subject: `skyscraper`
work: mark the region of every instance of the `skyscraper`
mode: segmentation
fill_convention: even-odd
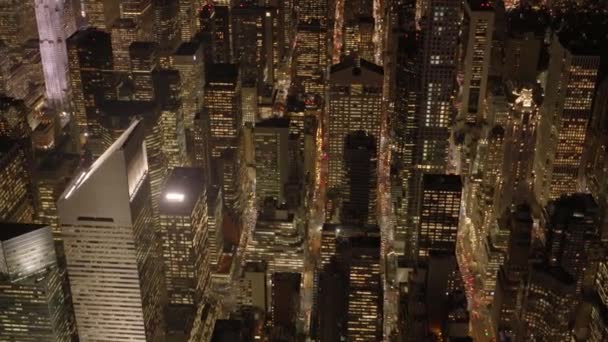
[[[459,24],[461,1],[445,0],[430,0],[426,2],[427,11],[422,21],[422,80],[418,134],[417,144],[419,151],[416,157],[420,169],[427,173],[442,173],[447,167],[449,131],[453,118],[452,102],[457,68],[456,53],[458,46]]]
[[[0,223],[0,248],[3,252],[3,257],[0,263],[0,334],[3,339],[28,342],[41,341],[55,341],[68,342],[73,341],[76,337],[66,273],[57,257],[51,227],[43,225],[8,223]]]
[[[34,195],[32,186],[30,157],[28,151],[16,140],[4,137],[0,137],[0,220],[3,221],[27,223],[31,223],[34,216]]]
[[[575,37],[571,37],[566,33],[562,35],[554,33],[550,49],[550,56],[545,93],[538,130],[536,155],[534,161],[534,169],[535,177],[534,192],[541,204],[546,204],[548,200],[557,198],[563,194],[571,194],[577,192],[579,185],[579,171],[583,154],[583,149],[587,134],[587,127],[592,108],[600,59],[599,55],[592,49],[582,47]]]
[[[122,19],[117,19],[113,24],[111,28],[111,38],[113,58],[114,69],[123,72],[128,72],[131,66],[130,62],[129,47],[137,39],[140,29],[135,21],[129,18]]]
[[[383,68],[362,59],[350,59],[331,67],[329,99],[328,127],[329,137],[328,156],[329,162],[328,189],[342,193],[347,185],[345,161],[344,157],[346,140],[348,135],[357,131],[362,131],[372,138],[376,147],[380,146],[380,119],[382,108]]]
[[[344,154],[344,164],[346,171],[346,185],[344,191],[344,203],[341,221],[355,224],[376,223],[376,214],[374,211],[376,204],[377,168],[377,152],[376,139],[362,131],[356,131],[347,135],[345,139]]]
[[[170,330],[180,327],[185,331],[192,320],[197,307],[204,300],[210,279],[209,254],[205,252],[208,248],[207,203],[204,176],[201,169],[195,168],[175,168],[169,176],[161,194],[160,207],[160,236],[162,243],[162,252],[164,265],[170,316],[178,315],[181,319],[173,319],[169,322],[183,322],[177,326],[168,325]]]
[[[111,27],[115,20],[119,18],[120,14],[119,1],[103,0],[83,0],[83,7],[89,26],[97,28],[101,30],[108,31]]]
[[[285,186],[287,182],[289,161],[288,156],[288,151],[289,119],[283,118],[275,118],[262,121],[255,126],[253,136],[253,141],[255,152],[256,174],[256,197],[260,203],[269,198],[275,199],[278,203],[284,203],[285,199]]]
[[[322,95],[325,88],[326,70],[328,57],[327,54],[327,28],[323,27],[318,18],[316,21],[306,22],[301,22],[298,26],[297,42],[294,59],[295,61],[295,81],[298,87],[306,93]]]
[[[96,155],[101,154],[102,150],[100,143],[101,137],[99,118],[97,107],[104,96],[104,77],[106,73],[111,71],[113,67],[112,50],[110,35],[103,31],[93,28],[87,28],[78,31],[68,38],[67,42],[69,59],[69,66],[72,98],[74,105],[74,117],[81,133],[90,140],[92,152]]]
[[[43,0],[35,3],[36,20],[38,29],[41,56],[46,89],[46,98],[55,106],[61,106],[65,104],[68,86],[68,60],[67,49],[65,44],[66,40],[73,32],[66,32],[63,27],[63,22],[66,9],[63,1]]]
[[[205,82],[205,68],[203,50],[203,45],[193,42],[186,42],[181,44],[171,57],[171,66],[180,72],[181,87],[180,88],[185,128],[192,129],[195,114],[201,110],[203,105],[203,93]]]
[[[241,125],[240,100],[240,84],[239,69],[237,65],[233,64],[214,64],[206,67],[204,102],[205,114],[209,116],[210,130],[211,154],[213,158],[219,158],[222,152],[228,149],[233,149],[237,147],[237,135]]]
[[[76,177],[58,201],[59,215],[63,233],[70,285],[72,291],[75,315],[80,339],[122,340],[129,339],[155,341],[163,338],[164,326],[161,311],[165,298],[164,283],[154,230],[151,224],[150,189],[148,183],[148,165],[143,142],[144,128],[141,121],[135,121],[125,131],[98,159]]]
[[[134,85],[133,99],[140,101],[152,101],[155,97],[155,92],[152,72],[158,67],[160,58],[159,55],[158,44],[151,42],[132,42],[129,46],[130,70]]]
[[[492,37],[494,30],[494,9],[489,0],[465,0],[464,5],[463,40],[463,46],[464,50],[461,69],[464,71],[464,79],[462,87],[462,100],[460,106],[460,116],[468,122],[475,122],[479,120],[483,102],[486,97],[486,93],[491,54],[492,41]]]
[[[425,174],[423,178],[421,207],[420,218],[420,226],[418,236],[418,255],[422,261],[426,260],[432,250],[444,252],[454,252],[455,248],[458,229],[462,192],[462,182],[460,176],[452,175],[443,175]]]

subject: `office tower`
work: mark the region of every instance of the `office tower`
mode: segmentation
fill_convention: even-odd
[[[34,172],[35,187],[37,190],[37,216],[38,222],[50,226],[55,236],[60,236],[60,227],[56,203],[71,181],[80,162],[80,156],[76,154],[69,154],[58,151],[54,151],[37,160]]]
[[[382,285],[380,273],[380,239],[376,237],[353,237],[348,240],[346,246],[337,246],[339,259],[344,258],[347,266],[348,282],[348,296],[346,330],[349,341],[369,341],[381,339],[382,333]]]
[[[571,330],[569,326],[570,316],[574,310],[576,281],[560,268],[553,268],[538,263],[531,268],[527,286],[524,294],[521,314],[523,329],[522,337],[526,340],[563,341],[571,340]]]
[[[12,0],[5,0],[0,3],[0,40],[9,47],[18,48],[28,40],[37,37],[35,15],[33,2],[27,2]]]
[[[31,177],[31,168],[29,152],[19,141],[5,137],[0,137],[0,199],[0,221],[4,221],[26,223],[32,223],[34,212],[34,196]]]
[[[181,41],[180,31],[179,4],[177,1],[165,0],[152,0],[153,16],[153,21],[154,41],[159,45],[159,54],[163,67],[169,67],[168,57],[173,53]]]
[[[418,235],[418,255],[423,261],[427,259],[430,251],[454,252],[455,248],[458,229],[462,192],[462,182],[460,176],[452,175],[442,175],[427,174],[423,175],[420,220],[420,226]]]
[[[129,45],[130,68],[135,90],[134,88],[133,99],[141,101],[152,101],[155,97],[153,77],[153,71],[159,66],[159,55],[158,44],[151,42],[134,42]]]
[[[324,85],[327,62],[327,29],[322,26],[321,22],[317,20],[313,22],[302,22],[298,24],[297,31],[298,31],[296,48],[294,57],[295,63],[295,77],[294,81],[298,87],[306,93],[323,95],[325,84]]]
[[[181,35],[180,37],[181,41],[186,42],[190,40],[194,35],[198,29],[198,24],[197,15],[199,0],[186,0],[182,1],[179,1],[179,13],[180,31]]]
[[[329,134],[328,158],[329,160],[328,189],[340,193],[347,187],[346,170],[344,155],[345,151],[345,142],[348,135],[357,131],[362,131],[374,139],[376,147],[380,146],[380,119],[382,107],[383,68],[361,59],[351,59],[331,67],[329,99],[329,126],[328,130]]]
[[[225,150],[219,158],[213,160],[216,164],[215,174],[216,176],[215,184],[219,185],[222,189],[223,202],[227,209],[232,212],[238,212],[239,180],[239,162],[237,159],[237,153],[236,149],[228,149],[230,150]]]
[[[455,59],[458,44],[460,9],[461,5],[460,1],[442,0],[429,0],[426,5],[428,11],[422,21],[422,80],[418,134],[416,145],[421,147],[416,157],[420,169],[427,173],[443,173],[447,167],[449,130],[453,118],[452,99],[454,95],[454,86],[456,77],[457,63]]]
[[[320,21],[323,27],[327,28],[327,20],[332,17],[332,13],[330,13],[329,5],[327,0],[301,0],[298,4],[298,14],[299,23],[307,23],[313,21]]]
[[[206,69],[204,99],[205,114],[209,116],[210,130],[211,157],[216,158],[220,157],[223,151],[236,148],[237,144],[237,137],[241,124],[241,115],[239,106],[240,102],[240,84],[239,69],[237,65],[233,64],[211,64]]]
[[[267,263],[269,273],[282,272],[298,273],[302,271],[304,263],[304,255],[301,246],[304,238],[297,228],[296,222],[293,214],[284,209],[269,208],[260,212],[247,247],[246,261],[251,262],[259,262],[263,261]]]
[[[129,47],[132,43],[138,40],[137,38],[139,34],[140,29],[134,19],[126,18],[122,18],[116,20],[113,24],[111,30],[111,37],[113,58],[114,70],[122,72],[129,72],[131,65],[130,60]]]
[[[0,223],[0,248],[3,252],[3,257],[0,263],[0,332],[2,339],[13,341],[59,341],[66,342],[73,341],[76,337],[75,332],[74,319],[71,312],[71,303],[65,270],[56,255],[52,232],[50,226],[29,224],[7,223]]]
[[[42,62],[46,91],[46,99],[55,106],[61,106],[65,104],[66,100],[66,94],[68,87],[68,60],[67,49],[65,44],[66,38],[70,36],[73,32],[65,32],[63,28],[63,22],[66,8],[64,7],[64,3],[51,0],[35,1],[35,10],[40,46],[40,51]]]
[[[205,70],[203,51],[203,45],[195,42],[185,42],[180,45],[176,51],[171,57],[171,66],[180,72],[181,88],[181,92],[180,97],[182,101],[182,106],[185,128],[190,129],[193,127],[195,114],[202,109],[203,101],[203,93],[205,82]]]
[[[261,121],[255,126],[253,134],[253,141],[255,152],[256,180],[256,198],[260,204],[270,198],[279,203],[285,203],[285,186],[287,182],[289,162],[288,151],[289,119],[285,118],[273,118]]]
[[[139,28],[137,39],[139,41],[150,41],[154,40],[154,34],[153,30],[154,20],[154,12],[151,0],[124,0],[119,3],[120,11],[120,18],[133,20]]]
[[[561,195],[575,193],[579,187],[579,170],[583,153],[584,144],[587,136],[586,131],[592,108],[600,59],[599,55],[588,49],[583,47],[566,32],[562,35],[554,34],[550,49],[550,59],[547,74],[547,79],[543,104],[541,108],[541,119],[538,127],[537,142],[537,149],[534,164],[534,172],[535,176],[534,193],[541,204],[546,204],[548,200],[557,198]]]
[[[271,281],[272,285],[271,292],[271,309],[270,314],[271,338],[279,340],[293,340],[296,336],[296,323],[298,318],[298,314],[300,306],[300,295],[301,273],[284,273],[278,272],[272,274]]]
[[[134,121],[124,132],[100,157],[77,176],[57,203],[64,240],[67,265],[79,338],[85,340],[124,340],[129,339],[153,341],[163,338],[163,325],[161,309],[165,301],[164,282],[160,257],[151,220],[150,191],[148,180],[148,166],[144,144],[144,129],[142,121]]]
[[[27,120],[28,110],[23,100],[21,100],[9,97],[0,96],[0,137],[4,137],[19,140],[28,138],[32,132]]]
[[[153,75],[155,82],[155,94],[157,99],[160,103],[162,132],[163,138],[162,150],[167,160],[167,164],[169,168],[173,168],[183,166],[188,164],[187,147],[187,139],[184,125],[184,121],[182,107],[182,101],[180,97],[180,87],[181,83],[179,71],[175,70],[166,70],[162,69],[156,71]]]
[[[200,27],[200,32],[208,39],[210,47],[206,53],[210,54],[210,56],[207,60],[213,63],[229,63],[231,60],[232,53],[230,33],[230,15],[229,8],[230,7],[218,4],[214,5],[206,4],[199,13]]]
[[[162,242],[162,253],[164,265],[168,300],[169,317],[175,317],[168,322],[169,330],[180,330],[187,331],[193,320],[197,308],[208,294],[207,292],[210,279],[210,271],[207,239],[208,235],[207,218],[207,203],[204,176],[201,169],[195,168],[174,168],[164,186],[161,195],[159,212],[160,216],[160,238]]]
[[[258,105],[258,89],[257,82],[251,80],[242,83],[241,88],[241,104],[243,120],[244,125],[248,123],[254,125],[259,116]]]
[[[89,26],[97,28],[101,30],[108,31],[116,19],[120,17],[119,1],[109,0],[83,0],[83,9],[86,14],[86,18]]]
[[[272,51],[272,31],[269,37],[266,34],[266,12],[269,17],[276,15],[270,11],[272,10],[252,5],[241,4],[240,6],[232,8],[231,12],[232,24],[232,36],[234,56],[234,62],[239,63],[242,81],[255,82],[260,86],[265,83],[269,68],[273,61],[272,56],[267,54],[267,51]]]
[[[481,118],[482,106],[483,102],[486,97],[487,84],[491,53],[492,41],[492,37],[494,30],[494,9],[489,1],[485,0],[465,0],[464,5],[463,40],[463,53],[461,70],[464,72],[464,80],[462,86],[462,91],[460,109],[460,117],[468,122],[475,122]],[[440,61],[433,61],[433,56],[430,63]]]
[[[595,284],[595,293],[592,304],[591,312],[590,316],[591,316],[588,326],[589,332],[588,341],[593,342],[599,342],[608,338],[608,323],[606,315],[606,311],[608,304],[608,267],[606,262],[601,262],[597,272]]]
[[[519,315],[521,308],[521,301],[517,301],[523,294],[523,284],[528,278],[530,263],[532,239],[532,232],[534,221],[530,206],[527,204],[517,205],[514,211],[508,213],[504,218],[507,229],[510,233],[505,261],[504,265],[500,269],[498,276],[495,296],[493,305],[498,312],[497,318],[498,333],[508,336],[516,336],[519,322]]]
[[[108,33],[92,28],[88,28],[78,31],[68,38],[67,42],[71,88],[71,93],[74,106],[74,117],[81,133],[90,140],[92,152],[97,155],[102,153],[99,143],[101,136],[99,124],[100,119],[97,107],[103,98],[104,92],[104,75],[113,69],[111,39]]]
[[[555,201],[550,203],[547,209],[548,219],[546,223],[546,243],[548,264],[563,269],[576,283],[579,290],[581,286],[590,284],[583,284],[584,278],[592,278],[596,272],[592,266],[593,258],[593,244],[599,240],[599,216],[597,204],[590,194],[574,194],[569,196],[563,196]]]
[[[192,165],[201,168],[206,175],[212,175],[211,159],[210,152],[211,154],[210,127],[210,118],[204,112],[198,112],[194,118],[194,125],[192,131],[192,139],[191,148],[189,148],[189,152]]]
[[[374,223],[376,219],[374,210],[376,206],[377,168],[377,152],[376,139],[372,136],[367,134],[363,131],[356,131],[346,135],[344,146],[344,164],[346,175],[346,185],[344,191],[344,200],[341,221],[355,224]]]
[[[154,102],[132,101],[104,101],[99,109],[103,116],[104,120],[102,121],[104,150],[109,148],[113,143],[117,139],[131,126],[133,120],[141,120],[141,123],[144,128],[145,151],[146,151],[148,179],[150,184],[150,196],[152,207],[152,213],[157,223],[160,196],[168,171],[167,159],[163,151],[163,128],[158,104]]]

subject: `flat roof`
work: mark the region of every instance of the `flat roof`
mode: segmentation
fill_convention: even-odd
[[[14,223],[10,222],[0,222],[0,241],[6,241],[14,238],[37,230],[48,226],[47,225],[37,224]]]
[[[161,193],[159,209],[161,214],[170,215],[190,215],[192,212],[199,198],[205,189],[203,169],[199,168],[183,167],[178,167],[172,171]]]

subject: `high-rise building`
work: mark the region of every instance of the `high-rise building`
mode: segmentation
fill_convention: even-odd
[[[164,67],[169,67],[169,62],[168,58],[175,50],[181,41],[180,18],[180,13],[179,4],[177,1],[167,0],[152,0],[153,18],[153,23],[154,41],[158,44],[161,63]]]
[[[327,22],[328,18],[332,18],[332,14],[330,11],[329,4],[327,0],[302,0],[298,2],[298,18],[300,23],[307,23],[313,21],[320,21],[323,27],[327,28]]]
[[[170,326],[172,322],[182,321],[179,327],[187,329],[188,324],[192,322],[197,306],[204,300],[210,279],[209,255],[206,251],[208,247],[207,240],[208,235],[207,218],[207,203],[204,176],[201,169],[195,168],[175,168],[169,176],[161,194],[159,213],[160,217],[160,236],[162,243],[162,257],[165,268],[165,278],[169,306],[169,310],[175,315],[181,316],[179,320],[174,319],[169,322],[169,330],[177,328]]]
[[[293,340],[296,336],[296,323],[298,318],[298,314],[300,306],[300,297],[301,273],[286,273],[278,272],[272,274],[271,281],[272,285],[271,294],[270,326],[272,326],[271,337],[281,340]]]
[[[119,2],[110,0],[83,0],[83,10],[86,16],[89,26],[97,28],[101,30],[108,31],[116,19],[120,18],[120,11]]]
[[[187,148],[188,148],[182,108],[182,100],[180,96],[180,87],[181,83],[179,71],[175,70],[169,70],[161,69],[154,73],[153,77],[155,81],[155,92],[157,101],[160,101],[162,133],[163,137],[162,150],[167,160],[167,164],[169,168],[173,168],[183,166],[188,164]]]
[[[239,285],[238,302],[241,307],[255,308],[267,314],[268,308],[268,303],[267,303],[269,295],[267,285],[267,266],[265,262],[251,262],[244,265],[243,276],[239,281]]]
[[[198,6],[201,1],[199,0],[179,0],[179,11],[180,33],[181,33],[180,37],[181,41],[186,42],[190,40],[194,35],[198,29],[198,23],[197,16]]]
[[[345,150],[345,143],[349,134],[358,131],[362,131],[374,140],[377,149],[380,145],[380,121],[382,106],[383,69],[377,65],[361,59],[350,59],[331,67],[329,99],[328,129],[329,135],[328,157],[329,161],[328,189],[341,193],[347,186],[346,170],[344,154]]]
[[[239,69],[237,65],[233,64],[214,64],[206,68],[204,100],[204,108],[207,110],[202,113],[209,117],[211,154],[212,158],[218,158],[226,149],[233,149],[237,147],[237,137],[241,124],[240,101],[240,84]]]
[[[3,252],[3,256],[0,262],[0,334],[5,340],[30,342],[39,341],[58,341],[67,342],[72,341],[76,338],[74,321],[65,269],[56,253],[51,227],[43,225],[8,223],[0,223],[0,248]]]
[[[27,109],[23,100],[19,100],[14,98],[0,96],[0,137],[4,137],[14,139],[25,139],[29,137],[32,132],[27,120]]]
[[[460,110],[460,117],[468,122],[475,122],[481,119],[482,107],[484,101],[486,97],[487,86],[492,44],[492,37],[494,30],[494,9],[490,1],[486,0],[465,0],[464,5],[463,38],[463,54],[461,70],[464,74],[464,78],[462,86]],[[431,63],[436,62],[431,55]]]
[[[29,39],[36,38],[37,35],[34,8],[33,2],[25,2],[14,0],[7,0],[0,2],[0,40],[9,47],[18,48]]]
[[[377,168],[377,149],[375,137],[367,134],[363,131],[356,131],[346,135],[344,150],[344,164],[346,171],[344,194],[341,222],[356,224],[374,223],[376,219],[376,214],[374,210],[376,206]]]
[[[130,61],[129,46],[138,39],[140,29],[134,19],[127,18],[116,19],[111,28],[111,36],[113,59],[114,69],[121,72],[129,72],[131,65]]]
[[[418,256],[424,261],[432,250],[446,252],[454,252],[455,248],[458,229],[462,194],[462,182],[460,176],[452,175],[443,175],[425,174],[423,178],[419,233],[418,234]]]
[[[351,237],[344,246],[337,246],[339,259],[344,258],[348,276],[348,296],[346,330],[349,341],[367,341],[378,340],[382,338],[382,285],[380,273],[380,239],[376,237]]]
[[[259,87],[265,84],[273,85],[275,77],[275,69],[282,56],[278,54],[281,51],[276,44],[277,40],[277,35],[282,31],[276,27],[277,17],[277,9],[273,7],[264,7],[247,4],[242,4],[232,8],[231,14],[232,22],[232,36],[234,56],[234,61],[240,65],[241,77],[243,81],[256,81]]]
[[[168,171],[167,159],[163,150],[163,128],[158,104],[154,102],[134,101],[104,101],[99,109],[103,116],[102,126],[103,130],[103,143],[104,149],[109,148],[113,143],[117,139],[129,128],[134,120],[141,120],[144,128],[144,135],[147,163],[150,186],[150,195],[151,199],[153,216],[157,221],[160,196]]]
[[[419,149],[416,158],[420,169],[427,173],[442,173],[446,170],[447,164],[450,129],[453,118],[452,102],[457,68],[456,54],[458,47],[458,37],[460,30],[460,1],[444,0],[430,0],[426,2],[427,11],[422,21],[422,79],[418,136],[416,143]]]
[[[215,5],[208,4],[202,8],[199,16],[200,22],[200,30],[203,36],[206,36],[209,43],[209,49],[206,50],[207,61],[214,63],[228,63],[231,61],[232,51],[230,33],[230,14],[229,7],[217,4]]]
[[[32,184],[30,158],[28,150],[16,140],[0,136],[0,221],[27,223],[31,223],[34,216],[34,196]]]
[[[557,198],[563,194],[571,194],[577,192],[579,185],[579,171],[583,154],[583,149],[587,134],[587,127],[592,110],[600,58],[598,54],[591,49],[582,47],[576,39],[565,34],[554,34],[550,49],[550,59],[548,67],[544,101],[541,110],[541,119],[538,127],[536,155],[534,161],[534,172],[535,176],[534,193],[541,204],[546,204],[548,200]]]
[[[568,341],[571,337],[571,330],[569,326],[570,318],[575,306],[575,299],[576,281],[561,269],[539,264],[532,267],[523,299],[522,310],[522,319],[523,331],[522,338],[526,340],[561,341]]]
[[[255,126],[253,134],[253,141],[255,152],[256,178],[256,198],[261,204],[270,197],[279,203],[285,203],[285,186],[287,182],[289,161],[288,154],[289,119],[285,118],[272,118],[260,122]]]
[[[606,315],[608,307],[608,266],[605,262],[601,262],[596,275],[595,288],[596,295],[591,310],[591,318],[588,326],[589,332],[588,341],[593,342],[599,342],[608,339],[608,318]]]
[[[60,235],[60,227],[56,203],[71,181],[80,162],[80,156],[75,154],[68,154],[57,151],[53,151],[37,160],[34,172],[35,187],[37,190],[37,216],[38,222],[45,224],[51,227],[56,237]]]
[[[180,88],[185,128],[190,129],[193,127],[194,115],[202,110],[203,102],[203,93],[205,82],[204,58],[203,51],[203,45],[193,42],[185,42],[180,45],[176,51],[171,57],[171,66],[180,72],[181,87]]]
[[[61,106],[66,104],[68,85],[68,58],[67,49],[65,43],[67,37],[71,36],[73,32],[64,30],[64,17],[67,9],[64,3],[51,0],[35,1],[35,10],[40,46],[40,51],[43,69],[46,91],[46,99],[55,106]]]
[[[326,70],[328,57],[327,54],[327,29],[322,26],[321,22],[318,20],[313,22],[303,22],[298,25],[297,41],[294,59],[295,61],[295,83],[306,93],[322,95],[325,88]]]
[[[159,55],[158,44],[151,42],[134,42],[129,45],[130,68],[134,86],[133,99],[140,101],[152,101],[155,97],[155,91],[153,79],[153,71],[159,66]]]
[[[71,93],[74,106],[74,117],[81,133],[90,140],[92,152],[96,155],[103,153],[100,144],[101,136],[99,119],[98,106],[104,95],[104,77],[107,72],[111,72],[113,67],[112,50],[110,34],[95,28],[87,28],[78,31],[68,38],[67,42],[69,61],[69,71],[71,86]]]
[[[124,132],[102,155],[76,177],[57,203],[64,240],[67,265],[79,338],[85,340],[124,340],[128,339],[154,341],[162,339],[164,335],[164,327],[161,310],[165,300],[165,293],[161,262],[151,218],[150,191],[148,180],[148,166],[144,144],[144,129],[142,121],[134,121]]]
[[[551,203],[547,209],[548,219],[545,226],[548,264],[563,269],[577,284],[577,289],[581,289],[586,273],[588,278],[593,278],[596,272],[592,264],[592,258],[593,244],[599,240],[599,222],[598,207],[592,196],[588,194],[575,194],[568,196],[563,196]]]

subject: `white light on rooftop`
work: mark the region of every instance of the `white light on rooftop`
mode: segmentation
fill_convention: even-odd
[[[172,202],[183,202],[185,197],[183,193],[168,193],[165,195],[165,199]]]

